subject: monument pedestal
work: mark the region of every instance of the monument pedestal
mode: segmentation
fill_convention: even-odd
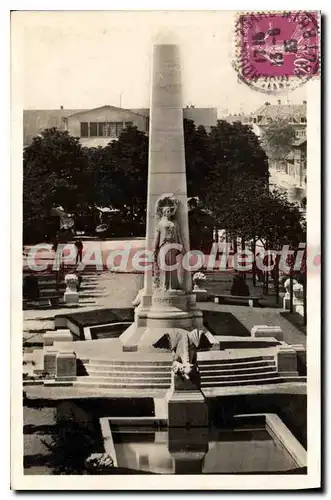
[[[168,407],[168,427],[175,427],[183,428],[187,427],[208,427],[209,422],[208,415],[208,406],[202,393],[194,382],[191,381],[172,373],[172,385],[166,396]]]
[[[161,345],[155,346],[165,334],[170,333],[173,329],[191,331],[195,329],[204,330],[204,335],[211,349],[219,349],[219,343],[210,332],[206,331],[203,326],[203,312],[196,308],[196,302],[195,295],[187,293],[182,290],[168,290],[166,291],[156,291],[152,295],[143,293],[141,295],[141,301],[135,310],[135,321],[120,337],[123,351],[135,351],[149,349],[154,347],[162,348]]]

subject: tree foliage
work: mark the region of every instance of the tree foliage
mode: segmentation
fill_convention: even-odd
[[[29,229],[37,226],[45,231],[43,221],[49,220],[51,208],[60,204],[66,211],[92,219],[91,226],[96,227],[98,214],[96,207],[110,207],[120,210],[112,219],[113,233],[120,236],[143,235],[145,230],[148,168],[148,136],[133,126],[124,129],[117,141],[110,142],[106,147],[83,148],[78,139],[56,129],[46,130],[25,149],[23,158],[24,168],[23,197],[25,227]],[[300,214],[297,208],[288,202],[285,196],[276,190],[269,192],[268,183],[268,159],[258,139],[250,127],[239,122],[231,124],[225,121],[218,121],[208,134],[202,126],[197,127],[191,120],[184,120],[185,155],[187,176],[188,196],[198,200],[190,215],[191,236],[198,246],[203,231],[209,240],[213,227],[226,228],[231,235],[246,238],[263,237],[269,241],[292,239],[301,226]]]
[[[296,137],[295,129],[292,124],[291,125],[287,119],[278,118],[267,125],[263,130],[262,143],[268,155],[271,159],[278,160],[283,160],[290,151],[293,143]]]
[[[53,127],[44,131],[41,135],[34,138],[30,146],[24,148],[23,161],[23,198],[24,228],[25,232],[41,230],[49,219],[51,209],[60,204],[68,212],[81,210],[86,203],[86,189],[82,191],[82,185],[86,184],[86,175],[88,171],[85,157],[78,138],[71,137],[68,132],[62,132]]]

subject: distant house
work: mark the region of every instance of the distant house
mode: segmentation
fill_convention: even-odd
[[[113,140],[117,139],[124,128],[130,125],[136,126],[141,131],[148,133],[149,127],[149,108],[129,109],[121,108],[109,105],[106,105],[101,107],[93,109],[73,110],[66,110],[61,107],[59,110],[24,110],[23,114],[24,132],[24,146],[29,145],[34,137],[41,133],[44,129],[55,127],[61,130],[67,130],[72,136],[79,137],[82,145],[89,147],[104,146]],[[217,112],[216,108],[203,108],[187,107],[183,109],[183,117],[194,121],[197,126],[201,125],[205,127],[207,131],[217,124]]]
[[[267,102],[253,113],[249,117],[249,124],[251,122],[257,135],[262,135],[264,128],[277,119],[282,119],[287,120],[294,127],[297,139],[301,139],[306,138],[307,118],[307,108],[306,101],[300,104],[283,104],[281,100],[278,100],[278,104],[274,105]]]
[[[275,162],[269,160],[270,185],[274,185],[286,192],[290,201],[300,203],[306,196],[306,180],[307,158],[307,106],[305,101],[301,104],[283,104],[279,100],[277,105],[271,105],[267,103],[256,111],[253,118],[254,120],[255,130],[257,129],[259,135],[263,135],[264,128],[273,121],[279,119],[287,120],[294,128],[296,137],[292,145],[290,152],[282,160]]]
[[[106,146],[110,141],[118,138],[123,130],[129,126],[135,126],[140,130],[147,133],[148,131],[149,121],[147,117],[141,114],[136,113],[126,109],[119,108],[114,106],[107,105],[99,108],[77,112],[65,118],[66,129],[72,136],[79,137],[82,145],[87,147]]]
[[[238,121],[244,124],[251,125],[256,135],[262,137],[265,127],[278,119],[285,119],[294,127],[296,136],[295,141],[293,142],[291,150],[283,160],[275,162],[269,159],[270,186],[274,185],[286,192],[290,201],[299,202],[306,197],[306,174],[307,138],[306,134],[307,130],[307,104],[305,100],[300,104],[285,104],[279,99],[277,104],[271,104],[267,102],[251,114],[246,114],[242,113],[229,115],[223,118],[230,123]]]

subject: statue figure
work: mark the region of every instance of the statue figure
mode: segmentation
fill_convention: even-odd
[[[173,353],[173,362],[172,369],[175,374],[193,382],[199,388],[199,374],[197,362],[197,351],[203,331],[196,329],[191,332],[184,330],[175,330],[168,334],[171,349]]]
[[[172,270],[162,269],[162,263],[165,263],[167,267],[173,266],[177,264],[177,257],[183,250],[183,245],[178,222],[174,219],[179,203],[179,201],[172,195],[165,195],[158,201],[156,213],[158,220],[156,231],[154,246],[154,259],[157,267],[158,281],[158,287],[162,290],[177,290],[181,288],[179,283],[178,274],[178,268]],[[181,250],[169,247],[173,243],[181,246]]]

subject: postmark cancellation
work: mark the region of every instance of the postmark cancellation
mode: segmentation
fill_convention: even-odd
[[[304,84],[313,77],[319,75],[320,61],[320,14],[316,11],[279,12],[272,12],[238,14],[235,29],[235,38],[236,54],[234,66],[238,74],[238,78],[255,90],[269,94],[274,94],[291,91]]]

